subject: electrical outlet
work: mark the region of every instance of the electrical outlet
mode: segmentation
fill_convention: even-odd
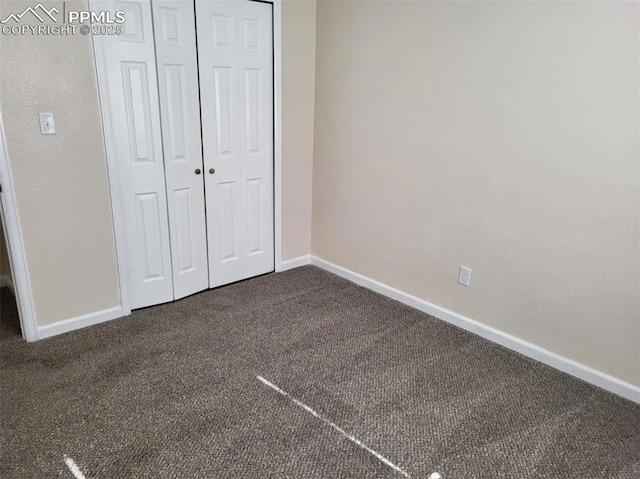
[[[466,267],[461,265],[459,271],[458,279],[458,283],[468,287],[469,285],[470,287],[471,268]]]
[[[39,113],[40,127],[42,135],[52,135],[56,133],[55,128],[54,118],[52,113]]]

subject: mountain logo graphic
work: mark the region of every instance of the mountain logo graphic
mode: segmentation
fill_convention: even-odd
[[[47,16],[56,23],[58,22],[57,18],[53,15],[60,12],[54,7],[48,10],[39,2],[35,7],[28,6],[22,13],[18,14],[12,13],[7,16],[4,20],[0,20],[0,23],[5,24],[12,20],[16,23],[19,23],[22,18],[28,13],[30,13],[38,19],[42,23],[44,23]]]

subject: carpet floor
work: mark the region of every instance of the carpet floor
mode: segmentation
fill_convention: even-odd
[[[312,266],[308,266],[207,291],[172,303],[136,311],[131,316],[27,345],[20,337],[14,301],[4,287],[2,294],[0,340],[0,404],[1,449],[0,474],[2,478],[73,478],[63,458],[70,456],[87,478],[400,478],[403,475],[347,437],[348,433],[414,478],[427,478],[436,471],[444,478],[600,478],[633,479],[640,478],[640,406],[585,383]],[[260,375],[290,395],[285,396],[256,378]],[[313,415],[293,399],[313,409],[322,419]]]

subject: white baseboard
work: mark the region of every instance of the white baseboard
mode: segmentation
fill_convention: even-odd
[[[282,261],[278,270],[276,271],[280,272],[306,265],[310,264],[311,260],[311,255],[304,255],[299,257],[288,260]]]
[[[10,277],[6,276],[0,276],[0,287],[8,287],[11,292],[15,295],[15,291],[13,283]]]
[[[72,331],[78,329],[115,319],[123,316],[123,311],[121,306],[111,308],[62,321],[51,324],[42,326],[38,326],[37,331],[38,339],[42,339]]]
[[[311,264],[333,273],[350,281],[419,310],[533,359],[637,403],[640,403],[640,387],[625,382],[609,375],[525,341],[429,302],[416,297],[317,257],[311,255]]]

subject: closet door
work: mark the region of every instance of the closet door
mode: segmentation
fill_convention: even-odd
[[[244,220],[246,224],[243,249],[244,274],[245,278],[263,274],[274,270],[273,173],[273,67],[272,4],[241,0],[237,2],[238,12],[237,18],[240,106],[239,123],[244,211]]]
[[[209,285],[207,255],[206,228],[199,100],[194,8],[193,0],[152,0],[160,108],[166,180],[169,225],[173,272],[174,295],[176,299],[207,289]]]
[[[272,5],[244,0],[212,2],[196,0],[196,12],[205,175],[210,286],[214,287],[264,273],[273,271],[274,244],[273,233],[273,124]]]
[[[109,142],[110,154],[116,161],[120,181],[116,187],[121,191],[111,191],[121,197],[126,234],[129,285],[132,309],[174,300],[165,181],[158,100],[151,6],[149,0],[129,0],[125,1],[91,1],[91,8],[99,10],[126,11],[123,35],[94,35],[96,55],[107,84],[100,84],[104,117],[112,134]]]

